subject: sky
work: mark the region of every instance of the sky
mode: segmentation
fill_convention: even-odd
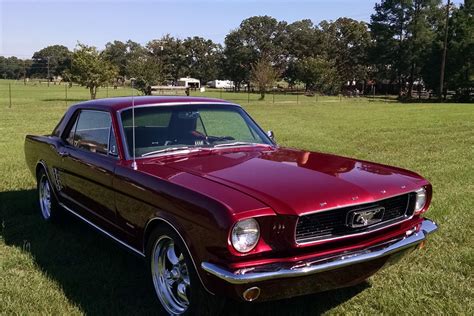
[[[113,0],[62,0],[58,1],[36,0],[0,0],[0,56],[16,56],[20,58],[31,58],[33,53],[49,45],[59,44],[64,45],[72,50],[78,42],[103,49],[106,43],[115,40],[125,41],[129,39],[144,44],[153,39],[157,39],[168,33],[179,38],[185,38],[189,36],[201,36],[222,44],[228,32],[238,27],[242,20],[255,15],[269,15],[279,20],[290,22],[303,19],[310,19],[316,24],[324,20],[334,20],[341,16],[369,22],[376,0],[292,0],[262,0],[258,1],[242,0],[157,0],[153,1]],[[463,0],[454,0],[454,3],[459,3]]]

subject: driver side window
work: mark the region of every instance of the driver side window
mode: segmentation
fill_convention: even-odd
[[[113,130],[111,117],[110,113],[104,111],[90,110],[81,110],[76,116],[75,120],[69,130],[65,135],[66,137],[64,140],[70,145],[82,150],[85,150],[107,156],[117,157],[118,155],[116,140]]]

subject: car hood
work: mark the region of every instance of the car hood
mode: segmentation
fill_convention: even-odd
[[[413,191],[428,182],[415,173],[405,170],[374,163],[327,154],[284,148],[273,148],[268,150],[254,149],[249,150],[215,151],[210,154],[196,155],[178,159],[171,159],[164,163],[168,166],[182,172],[191,173],[232,188],[251,196],[269,206],[278,214],[299,215],[325,209],[370,202]]]

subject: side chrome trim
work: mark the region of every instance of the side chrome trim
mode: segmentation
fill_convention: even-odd
[[[124,242],[109,233],[90,221],[85,218],[74,211],[70,208],[63,204],[63,203],[59,202],[60,206],[80,219],[87,223],[94,228],[112,239],[133,252],[141,256],[141,257],[145,257],[145,254],[136,249]]]
[[[178,230],[172,223],[165,219],[161,217],[155,217],[151,219],[150,219],[145,226],[144,232],[144,236],[146,235],[148,228],[149,224],[154,221],[159,221],[163,222],[172,228],[177,234],[178,235],[185,246],[188,253],[190,257],[196,272],[200,281],[202,285],[206,291],[213,295],[216,295],[208,289],[204,283],[199,272],[198,267],[196,264],[192,254],[190,251],[188,246],[186,242],[183,237]],[[143,238],[143,251],[145,254],[146,248],[145,250],[145,245],[147,241]]]
[[[437,225],[431,220],[425,219],[417,231],[418,225],[407,231],[404,237],[378,244],[362,250],[345,252],[334,256],[320,258],[316,257],[293,263],[277,263],[260,266],[246,268],[235,271],[230,271],[223,267],[207,262],[202,263],[202,268],[209,273],[223,280],[232,284],[246,284],[276,279],[299,277],[315,274],[340,268],[377,259],[397,253],[402,254],[405,250],[409,250],[415,247],[425,240],[427,236],[438,229]]]

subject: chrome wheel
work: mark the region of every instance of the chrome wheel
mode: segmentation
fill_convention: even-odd
[[[40,179],[39,188],[39,202],[41,210],[42,215],[45,220],[49,220],[51,216],[51,188],[46,176],[43,174]]]
[[[158,297],[163,307],[172,315],[178,315],[183,313],[188,309],[190,302],[190,277],[183,253],[170,237],[165,235],[158,238],[153,247],[151,255],[151,272],[154,286]]]

